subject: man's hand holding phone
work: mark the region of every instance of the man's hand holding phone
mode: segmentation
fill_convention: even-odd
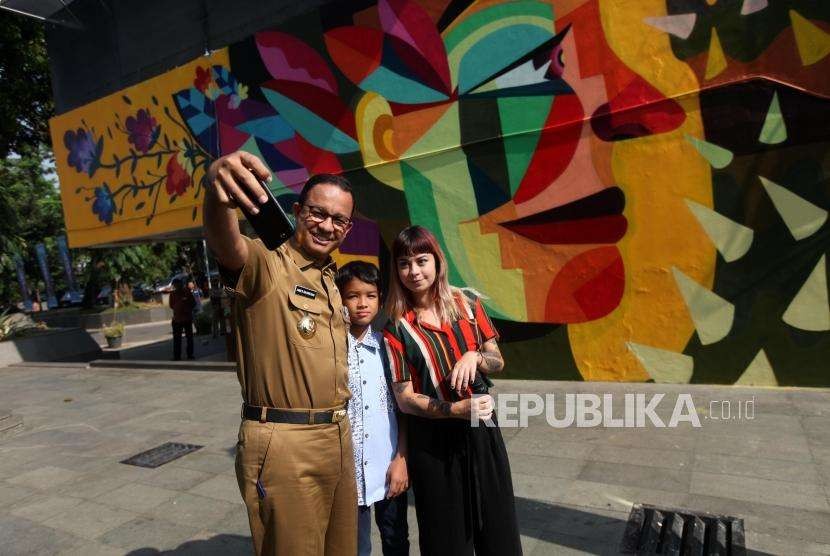
[[[259,205],[268,202],[268,197],[260,181],[271,182],[271,174],[267,167],[258,157],[244,151],[239,151],[222,157],[212,163],[207,172],[208,194],[213,194],[217,203],[222,206],[230,208],[241,207],[247,214],[259,214]]]
[[[270,173],[260,159],[248,153],[241,151],[221,158],[213,163],[208,173],[208,178],[219,205],[232,209],[238,206],[267,248],[273,250],[277,248],[291,236],[294,230],[293,224],[268,188],[267,183],[271,178]]]

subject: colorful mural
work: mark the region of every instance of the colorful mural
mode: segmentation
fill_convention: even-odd
[[[344,172],[356,187],[359,220],[337,258],[368,258],[386,266],[389,242],[404,225],[418,223],[435,231],[447,253],[451,282],[484,291],[515,375],[537,378],[830,386],[830,322],[826,262],[830,192],[830,4],[800,0],[654,0],[454,1],[377,0],[333,3],[276,29],[266,29],[224,50],[55,119],[52,128],[71,244],[87,245],[166,233],[197,224],[203,172],[212,157],[242,148],[259,155],[274,172],[273,192],[288,206],[310,173]]]

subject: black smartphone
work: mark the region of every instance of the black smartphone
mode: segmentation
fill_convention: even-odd
[[[274,250],[291,237],[294,231],[294,225],[288,216],[279,204],[265,182],[260,179],[260,184],[268,197],[267,202],[257,205],[260,213],[254,214],[249,213],[241,204],[240,209],[266,247],[270,250]]]

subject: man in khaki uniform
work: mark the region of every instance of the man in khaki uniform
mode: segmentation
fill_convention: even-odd
[[[356,551],[356,492],[350,428],[345,409],[348,400],[347,329],[341,298],[334,284],[335,266],[329,254],[340,245],[350,228],[354,202],[348,182],[339,176],[321,175],[310,178],[293,208],[297,228],[292,238],[274,251],[240,233],[235,208],[240,205],[253,212],[266,197],[256,178],[270,180],[270,173],[260,159],[243,151],[217,159],[210,167],[204,210],[204,224],[208,242],[225,273],[235,285],[234,338],[238,355],[238,375],[244,401],[236,461],[237,481],[246,504],[256,555],[354,555]]]

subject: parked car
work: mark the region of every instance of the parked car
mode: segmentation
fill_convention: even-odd
[[[153,296],[155,292],[155,288],[143,283],[139,283],[133,287],[132,292],[133,300],[138,301],[146,301],[150,300]]]
[[[59,306],[62,307],[80,306],[82,302],[83,296],[81,293],[77,293],[74,300],[71,294],[71,291],[67,290],[59,299]]]
[[[155,291],[157,293],[169,293],[173,291],[173,287],[172,283],[175,279],[179,279],[186,283],[190,277],[190,275],[186,273],[179,273],[172,276],[168,279],[162,282],[156,286]]]
[[[109,285],[105,285],[100,290],[96,297],[95,303],[102,305],[112,305],[112,287]]]

